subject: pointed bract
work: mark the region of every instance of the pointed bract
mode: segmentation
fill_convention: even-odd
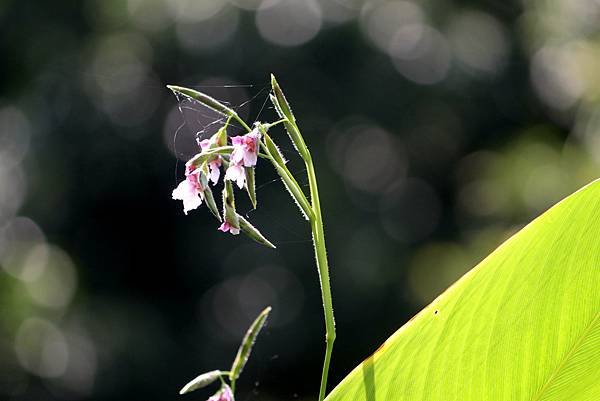
[[[255,182],[255,172],[254,167],[245,167],[246,187],[247,192],[254,209],[256,209],[257,205],[256,193]]]
[[[203,388],[217,380],[223,373],[219,370],[212,370],[214,371],[207,372],[200,375],[188,383],[180,390],[179,394],[185,394],[200,388]]]
[[[238,215],[238,219],[240,228],[246,235],[255,241],[261,244],[274,249],[277,247],[266,239],[258,229],[257,229],[242,216]]]
[[[228,116],[236,115],[235,111],[213,98],[208,95],[193,89],[179,86],[171,85],[166,86],[176,94],[180,94],[198,101],[202,104],[215,111],[221,114]]]
[[[206,186],[206,187],[203,193],[207,206],[213,215],[220,221],[222,221],[221,217],[219,213],[217,205],[212,191],[209,186]]]
[[[233,381],[237,380],[245,365],[249,357],[256,338],[263,327],[272,308],[269,306],[260,313],[248,329],[241,343],[230,371],[230,379]]]
[[[240,225],[238,215],[235,208],[235,200],[232,185],[230,181],[225,181],[225,183],[222,194],[223,202],[223,213],[224,221],[228,223],[228,225],[239,231]],[[228,228],[228,231],[231,232],[231,229]]]
[[[284,125],[292,143],[302,158],[306,161],[309,157],[307,148],[303,138],[296,124],[295,118],[287,101],[283,92],[275,78],[272,74],[271,79],[273,95],[269,97],[280,117],[285,120]]]
[[[271,73],[271,79],[272,89],[277,103],[276,107],[280,110],[284,117],[288,118],[290,122],[294,122],[295,118],[285,96],[278,83],[274,75]]]

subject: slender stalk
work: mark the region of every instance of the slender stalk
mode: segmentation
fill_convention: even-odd
[[[305,147],[305,152],[303,156],[307,170],[311,200],[311,214],[308,215],[310,220],[317,267],[321,290],[326,330],[326,348],[323,366],[318,400],[323,401],[326,393],[328,375],[332,352],[333,347],[336,336],[329,272],[324,234],[323,221],[322,217],[316,176],[312,159],[309,151]],[[250,133],[251,129],[236,113],[230,115],[235,119]],[[294,184],[299,187],[296,181],[285,165],[283,166],[285,175],[289,177]],[[288,120],[298,132],[300,135],[300,132],[296,124]],[[296,198],[302,199],[304,196],[297,195]],[[277,163],[272,163],[277,167]]]
[[[336,335],[329,272],[324,233],[323,221],[321,211],[316,176],[314,169],[312,158],[309,151],[307,149],[305,163],[307,168],[313,213],[313,217],[311,220],[311,226],[317,266],[321,289],[324,312],[326,331],[326,348],[322,372],[319,396],[319,401],[325,398],[330,361],[333,347]]]

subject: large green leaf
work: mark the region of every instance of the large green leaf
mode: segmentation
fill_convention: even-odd
[[[524,401],[600,401],[600,181],[595,181],[559,203],[508,240],[396,332],[371,356],[350,373],[327,397],[327,401],[387,400],[416,401],[493,401],[497,400]]]

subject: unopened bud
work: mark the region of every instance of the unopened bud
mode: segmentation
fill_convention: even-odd
[[[228,145],[227,144],[227,131],[225,126],[219,129],[215,135],[215,140],[216,146],[220,147]]]

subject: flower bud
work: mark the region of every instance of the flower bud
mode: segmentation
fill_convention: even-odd
[[[222,126],[215,134],[215,142],[217,147],[227,146],[227,137],[228,139],[226,126]]]
[[[205,387],[210,384],[217,380],[223,373],[219,370],[212,370],[214,371],[207,372],[200,375],[188,383],[180,390],[179,394],[183,394],[188,393],[197,389]]]

